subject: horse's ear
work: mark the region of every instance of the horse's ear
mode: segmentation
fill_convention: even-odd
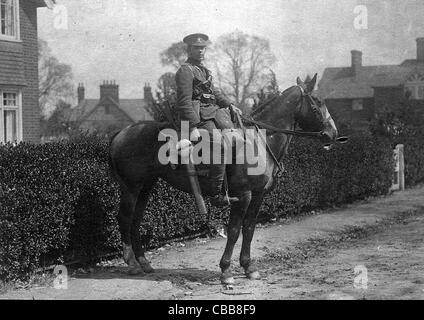
[[[307,87],[307,91],[309,92],[312,92],[313,91],[316,84],[317,76],[317,72],[309,83],[308,81]]]
[[[296,81],[297,83],[297,85],[299,85],[303,84],[303,81],[299,78],[301,77],[297,77]]]

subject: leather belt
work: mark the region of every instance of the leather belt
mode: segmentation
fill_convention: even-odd
[[[205,104],[214,104],[216,100],[215,101],[215,96],[213,94],[209,94],[203,93],[205,94],[202,94],[196,99],[193,100],[198,100],[202,103]]]

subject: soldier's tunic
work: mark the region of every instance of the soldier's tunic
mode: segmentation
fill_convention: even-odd
[[[189,58],[180,68],[176,74],[177,96],[177,109],[181,121],[189,121],[190,129],[202,122],[205,122],[198,128],[202,128],[212,132],[213,128],[224,129],[233,127],[229,115],[228,110],[218,110],[221,108],[228,108],[231,103],[212,83],[212,77],[210,71],[199,62]]]
[[[213,86],[210,71],[203,66],[201,62],[190,58],[181,66],[176,75],[177,95],[177,109],[180,121],[188,121],[191,130],[196,127],[207,130],[210,134],[212,143],[219,143],[222,151],[222,136],[218,137],[220,141],[214,140],[218,138],[213,131],[216,128],[220,129],[233,128],[228,108],[231,104],[220,91]],[[224,153],[221,151],[221,158],[219,163],[212,162],[209,166],[210,194],[215,196],[211,200],[212,205],[223,206],[240,199],[226,196],[222,194],[226,163],[224,161]],[[208,36],[200,33],[187,35],[182,41],[188,45],[189,52],[192,52],[190,47],[207,47]]]

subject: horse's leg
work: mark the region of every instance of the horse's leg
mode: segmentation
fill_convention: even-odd
[[[143,217],[144,211],[148,203],[150,192],[156,180],[154,182],[150,182],[145,184],[139,193],[134,213],[132,226],[131,233],[131,240],[135,256],[137,260],[144,272],[149,273],[155,272],[154,271],[149,262],[145,257],[145,243],[143,243],[140,232],[140,224]]]
[[[133,217],[137,197],[134,192],[132,192],[125,187],[121,187],[121,194],[120,207],[118,217],[118,222],[122,240],[123,242],[123,255],[124,261],[128,264],[129,268],[128,273],[131,274],[137,274],[142,272],[142,268],[137,261],[132,247],[131,238],[131,233]]]
[[[260,278],[259,272],[256,266],[252,263],[250,255],[251,247],[251,242],[253,238],[254,233],[256,224],[256,220],[259,209],[263,199],[264,193],[263,192],[259,193],[254,193],[252,196],[252,200],[243,221],[242,234],[243,235],[242,246],[240,256],[240,265],[244,268],[246,276],[250,279],[254,280]]]
[[[246,191],[239,197],[239,201],[235,203],[231,206],[231,210],[229,222],[227,232],[227,241],[225,249],[222,257],[220,261],[220,267],[222,272],[221,277],[221,282],[224,284],[234,284],[234,279],[230,269],[231,263],[231,259],[233,252],[234,246],[238,239],[240,232],[242,222],[245,214],[250,202],[251,198],[251,191]]]

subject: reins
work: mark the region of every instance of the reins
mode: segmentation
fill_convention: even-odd
[[[242,120],[244,120],[244,122],[252,124],[268,130],[272,132],[273,133],[281,133],[298,136],[309,137],[314,137],[318,138],[322,136],[323,132],[322,131],[318,132],[311,132],[292,130],[278,128],[252,118],[241,115]]]
[[[271,133],[280,133],[297,136],[304,137],[308,137],[319,138],[323,136],[323,131],[317,132],[310,132],[277,128],[277,127],[268,124],[254,119],[253,116],[259,113],[265,109],[265,107],[275,100],[281,94],[278,94],[265,102],[252,112],[250,116],[238,115],[239,119],[240,119],[247,124],[250,124],[254,126],[264,142],[267,150],[274,162],[278,169],[275,175],[280,175],[284,173],[284,167],[280,160],[275,155],[268,143],[266,137],[263,136],[259,130],[259,128],[267,129]],[[309,94],[305,92],[301,86],[299,86],[302,94],[302,98],[305,97],[309,98],[309,103],[314,104],[315,103],[309,95]],[[244,125],[241,122],[240,125]],[[302,104],[302,100],[300,103]]]

